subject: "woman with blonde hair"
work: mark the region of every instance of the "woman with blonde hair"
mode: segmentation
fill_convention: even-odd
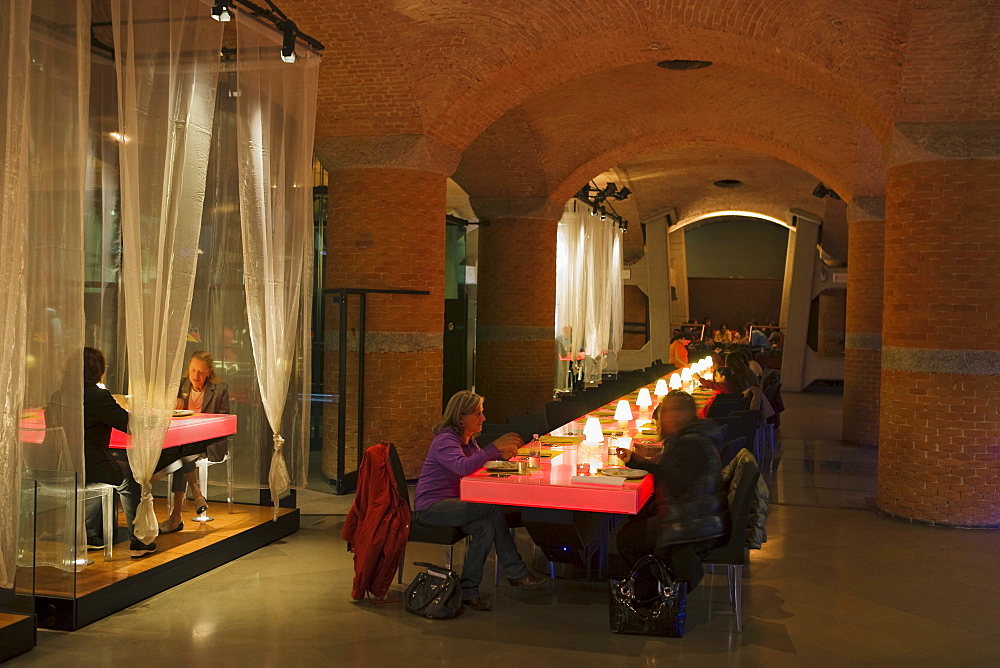
[[[520,556],[508,529],[500,506],[465,502],[459,499],[460,480],[464,477],[482,468],[486,461],[512,458],[523,443],[516,433],[507,433],[481,448],[474,437],[481,432],[484,423],[483,396],[463,389],[451,397],[442,416],[431,430],[435,435],[431,443],[417,483],[414,502],[415,519],[424,525],[458,527],[471,538],[460,579],[464,604],[475,610],[489,610],[490,606],[480,596],[479,589],[487,556],[494,545],[500,564],[511,585],[535,588],[544,585],[548,578],[532,575]]]
[[[201,455],[207,455],[211,461],[222,461],[228,453],[228,438],[220,438],[196,442],[169,449],[176,452],[163,451],[156,469],[160,471],[179,459],[182,463],[179,471],[175,472],[170,490],[174,497],[172,514],[158,527],[161,534],[172,533],[183,529],[182,509],[186,494],[186,488],[190,486],[197,514],[207,512],[207,501],[199,485],[195,462]],[[214,357],[207,351],[201,350],[193,353],[189,363],[186,376],[181,380],[175,408],[198,413],[228,414],[230,410],[229,386],[216,376],[214,365]]]

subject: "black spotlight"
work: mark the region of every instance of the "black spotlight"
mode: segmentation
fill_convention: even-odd
[[[835,199],[840,200],[840,197],[834,190],[827,187],[820,181],[814,189],[812,193],[813,197],[822,198],[829,197]]]

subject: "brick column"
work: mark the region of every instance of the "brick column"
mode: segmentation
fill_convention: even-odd
[[[879,435],[878,506],[885,513],[924,522],[958,526],[1000,526],[1000,464],[1000,339],[995,328],[1000,320],[1000,293],[996,271],[1000,264],[1000,156],[996,143],[996,128],[965,124],[941,136],[939,124],[895,129],[905,160],[890,161],[887,184],[881,414]],[[953,158],[956,147],[967,155]]]
[[[818,330],[817,353],[821,355],[837,356],[844,353],[846,305],[846,290],[840,289],[829,289],[820,293],[818,300]]]
[[[476,390],[486,398],[487,420],[498,423],[508,416],[521,415],[532,409],[539,409],[552,400],[555,352],[554,329],[557,222],[560,216],[547,207],[542,214],[487,218],[488,224],[480,227],[478,285],[476,374]],[[479,216],[502,209],[510,211],[524,205],[500,206],[495,201],[489,206],[474,199],[472,203]]]
[[[881,372],[883,289],[883,261],[885,242],[885,198],[857,198],[848,207],[848,225],[849,241],[844,375],[843,440],[849,443],[872,446],[878,443]]]

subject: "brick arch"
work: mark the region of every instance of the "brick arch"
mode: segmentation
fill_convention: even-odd
[[[697,136],[680,136],[671,132],[645,137],[629,144],[612,148],[580,165],[552,190],[550,197],[553,201],[566,201],[586,182],[612,165],[618,164],[640,154],[665,149],[713,145],[723,148],[733,147],[750,150],[782,160],[811,174],[848,198],[851,194],[842,175],[835,174],[827,166],[801,156],[782,144],[770,141],[763,137],[754,137],[732,133],[702,133]]]
[[[466,149],[454,177],[472,196],[504,196],[511,192],[567,198],[593,176],[628,159],[675,145],[738,147],[773,156],[813,174],[846,198],[852,195],[857,175],[856,158],[863,149],[869,157],[878,141],[867,128],[827,101],[782,81],[738,67],[719,66],[688,73],[665,72],[654,66],[632,66],[615,69],[612,76],[621,85],[614,95],[595,96],[603,76],[590,75],[562,85],[528,101],[504,115]]]
[[[843,107],[882,138],[888,135],[912,4],[903,0],[854,4],[845,8],[841,0],[804,0],[798,3],[715,0],[652,3],[640,8],[630,0],[581,0],[575,3],[472,3],[455,0],[362,0],[284,0],[286,12],[327,45],[321,77],[319,134],[348,135],[423,133],[461,150],[508,110],[548,89],[594,71],[673,58],[700,59],[740,65],[779,77]]]

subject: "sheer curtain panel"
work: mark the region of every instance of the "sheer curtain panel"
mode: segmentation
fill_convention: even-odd
[[[0,124],[0,150],[3,156],[0,171],[0,262],[5,269],[0,274],[0,347],[0,373],[7,383],[0,401],[0,587],[12,589],[15,571],[20,487],[20,456],[19,423],[23,392],[25,332],[25,288],[24,265],[26,249],[28,162],[28,82],[30,59],[27,36],[30,29],[31,1],[0,3],[0,43],[4,57],[0,66],[0,88],[4,115]]]
[[[297,398],[289,393],[289,381],[296,366],[308,381],[308,346],[302,347],[302,359],[295,358],[302,334],[310,328],[312,256],[312,152],[319,57],[299,45],[296,63],[285,63],[279,58],[280,36],[237,14],[237,124],[244,267],[248,321],[263,407],[273,433],[273,450],[268,479],[276,519],[280,495],[287,490],[291,481],[285,455],[282,431],[286,405]]]
[[[148,544],[158,535],[150,482],[172,413],[179,380],[183,372],[190,304],[194,281],[216,95],[223,24],[212,20],[205,4],[197,0],[111,0],[116,55],[120,144],[124,311],[126,326],[132,448],[127,452],[133,473],[143,490],[134,530],[137,539]]]
[[[590,215],[590,211],[574,199],[568,204],[558,225],[555,336],[562,336],[566,325],[571,328],[569,351],[584,351],[583,367],[586,371],[587,380],[599,379],[609,360],[615,360],[622,346],[623,322],[623,299],[621,231],[615,223]]]

